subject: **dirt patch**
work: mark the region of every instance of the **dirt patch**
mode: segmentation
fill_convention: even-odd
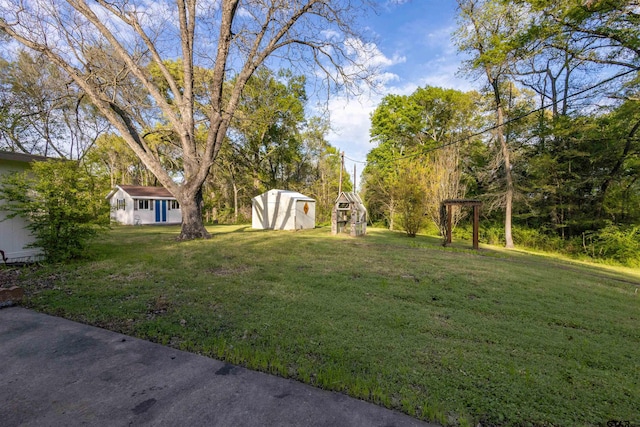
[[[18,269],[8,268],[0,268],[0,288],[9,288],[20,285],[21,282],[20,277],[20,272]]]
[[[147,316],[146,316],[148,320],[155,318],[157,316],[165,315],[172,307],[172,303],[165,295],[161,295],[156,297],[152,301],[147,304]]]
[[[67,274],[63,273],[54,272],[47,274],[38,274],[39,267],[36,265],[28,265],[30,266],[12,267],[0,267],[0,288],[8,288],[16,286],[23,288],[26,295],[33,295],[45,290],[56,289],[60,289],[67,279]]]

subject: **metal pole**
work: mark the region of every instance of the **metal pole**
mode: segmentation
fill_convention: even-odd
[[[354,163],[353,180],[353,191],[356,192],[357,192],[356,179],[356,164]]]
[[[341,154],[341,164],[339,178],[339,188],[338,195],[339,197],[342,192],[342,179],[344,164],[344,151],[342,151]]]

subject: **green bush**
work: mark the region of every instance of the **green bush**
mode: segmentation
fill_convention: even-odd
[[[504,244],[504,226],[497,223],[481,223],[479,229],[479,240],[483,243],[493,245],[499,245]],[[473,237],[473,227],[471,223],[465,223],[457,225],[452,232],[455,239],[467,240],[471,241]]]
[[[567,249],[569,243],[567,240],[563,240],[561,237],[554,233],[544,229],[536,229],[518,226],[513,226],[512,231],[516,244],[523,247],[551,252],[562,252]]]
[[[108,206],[104,198],[105,190],[81,167],[76,162],[52,160],[44,162],[34,162],[30,171],[5,175],[0,183],[0,199],[6,200],[1,209],[9,212],[8,218],[20,216],[28,220],[27,227],[35,238],[35,242],[28,246],[42,248],[46,261],[56,262],[74,258],[79,258],[83,255],[87,241],[93,237],[108,224]]]
[[[574,257],[587,257],[592,259],[634,267],[640,266],[640,226],[634,226],[626,227],[609,224],[600,229],[583,233],[582,236],[570,239],[564,239],[552,231],[545,229],[537,229],[520,226],[513,226],[512,231],[515,244],[520,247],[550,252],[555,252]],[[504,229],[502,224],[490,222],[480,225],[479,236],[480,242],[493,245],[504,245]],[[454,238],[464,240],[472,240],[472,224],[462,224],[454,229]]]
[[[623,227],[610,224],[605,227],[597,231],[583,233],[582,246],[585,253],[592,258],[606,260],[613,260],[618,263],[629,266],[636,267],[640,266],[640,226]]]

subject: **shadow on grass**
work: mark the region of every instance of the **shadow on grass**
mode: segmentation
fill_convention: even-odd
[[[216,225],[214,226],[207,226],[207,229],[210,233],[212,237],[219,235],[223,235],[233,233],[240,233],[250,231],[252,230],[251,226],[247,225]],[[222,227],[225,230],[221,230]]]

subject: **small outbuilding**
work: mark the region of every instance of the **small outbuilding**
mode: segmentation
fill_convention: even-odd
[[[362,236],[366,234],[367,215],[367,211],[359,195],[354,192],[341,192],[336,201],[332,213],[332,234],[346,233],[353,237]]]
[[[273,189],[252,198],[252,228],[257,229],[294,230],[315,228],[315,200],[298,192],[286,190]]]
[[[111,221],[117,223],[125,225],[170,224],[180,224],[182,221],[182,215],[179,203],[176,199],[168,190],[163,187],[156,187],[125,185],[117,185],[106,197],[109,201],[111,208]]]
[[[19,263],[36,261],[42,257],[42,249],[35,247],[27,247],[36,241],[28,228],[28,221],[22,217],[18,216],[8,219],[6,211],[2,211],[1,205],[0,207],[0,263]],[[12,152],[0,151],[0,176],[12,173],[28,171],[32,162],[50,160],[46,157]],[[0,198],[0,206],[3,202]]]

